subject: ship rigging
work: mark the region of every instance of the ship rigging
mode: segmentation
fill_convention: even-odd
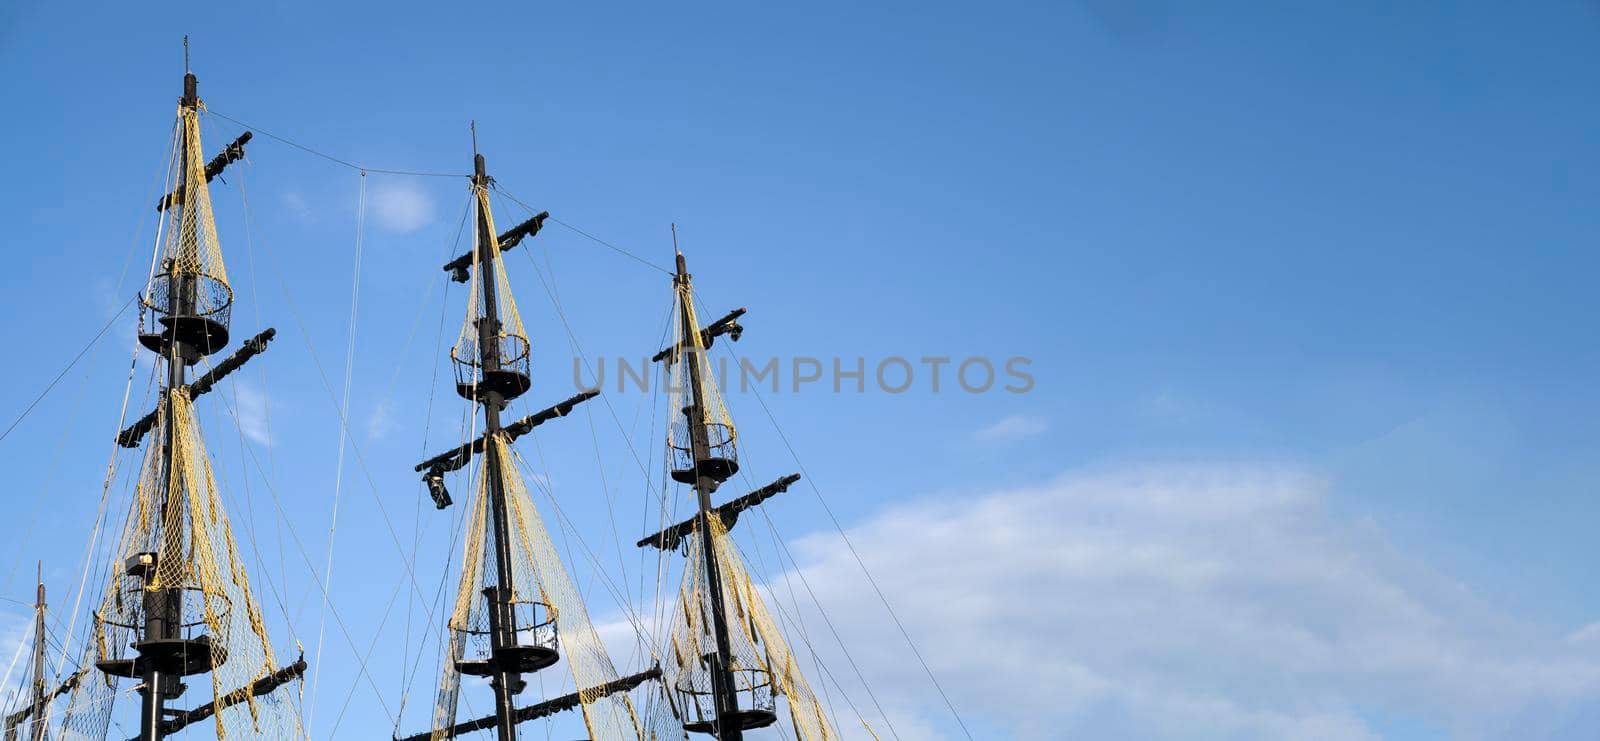
[[[610,741],[771,738],[825,741],[840,738],[837,714],[846,706],[868,736],[878,735],[805,635],[800,617],[770,603],[769,575],[753,574],[731,532],[745,513],[759,510],[792,569],[798,570],[763,506],[803,479],[793,472],[761,486],[748,485],[740,454],[742,442],[707,356],[713,346],[741,339],[744,307],[704,324],[686,259],[672,230],[674,267],[666,270],[499,191],[477,151],[467,178],[471,247],[442,266],[448,282],[466,285],[466,315],[449,353],[454,391],[473,412],[461,442],[414,465],[424,493],[439,511],[456,505],[451,480],[461,495],[460,563],[453,598],[436,606],[439,672],[427,728],[403,734],[405,692],[390,730],[360,729],[353,734],[435,741],[491,732],[501,741],[513,741],[527,723],[575,712],[589,738]],[[155,204],[158,239],[139,304],[138,346],[158,359],[159,381],[152,408],[120,427],[114,446],[143,453],[123,521],[97,574],[99,594],[81,637],[69,627],[57,638],[58,662],[47,662],[47,612],[41,573],[27,671],[3,715],[5,740],[122,738],[154,741],[204,727],[216,738],[304,738],[312,736],[301,699],[307,674],[322,666],[321,634],[313,659],[282,660],[248,576],[252,564],[237,543],[194,405],[269,348],[278,330],[263,328],[215,363],[232,339],[235,293],[226,271],[210,191],[258,133],[361,171],[358,224],[364,219],[366,175],[437,175],[361,167],[260,130],[245,130],[208,160],[203,153],[198,78],[185,70],[167,182]],[[668,416],[655,442],[662,454],[659,527],[634,543],[657,560],[653,625],[614,591],[641,644],[630,672],[620,673],[535,499],[531,469],[514,444],[546,425],[557,435],[565,418],[597,399],[617,418],[599,389],[583,391],[517,418],[511,405],[534,390],[534,346],[516,299],[506,254],[538,237],[549,221],[667,274],[671,303],[663,343],[652,347]],[[330,593],[334,528],[330,525],[328,566],[320,577],[300,537],[289,529],[312,580],[360,663],[360,677],[380,692]],[[497,229],[492,201],[497,194],[526,209],[527,216],[507,230]],[[529,677],[557,671],[570,692],[533,697]],[[419,555],[394,538],[405,564],[400,587],[423,596],[414,567]],[[811,685],[813,669],[839,690],[842,707],[819,698]],[[340,421],[341,445],[348,443],[348,374],[343,405],[323,378]],[[137,729],[125,735],[114,718],[138,696]],[[851,665],[891,737],[893,725],[852,660]],[[473,714],[468,697],[487,688],[492,712]],[[749,490],[720,502],[718,494],[737,475]],[[574,349],[579,345],[553,291],[548,291]],[[392,537],[396,531],[375,483],[372,492]],[[790,645],[795,626],[805,651]],[[289,518],[272,490],[277,516]]]

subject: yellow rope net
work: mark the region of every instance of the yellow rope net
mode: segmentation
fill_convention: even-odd
[[[165,389],[152,440],[170,440],[170,460],[160,444],[148,445],[98,611],[94,615],[81,666],[134,659],[144,625],[147,595],[164,595],[173,613],[178,638],[208,641],[210,698],[185,693],[181,705],[213,703],[212,724],[217,738],[292,738],[304,735],[287,690],[256,696],[252,685],[275,671],[274,654],[227,517],[187,389]],[[164,222],[156,268],[142,301],[164,325],[174,316],[205,318],[208,332],[225,331],[233,296],[223,261],[206,180],[198,108],[180,107],[177,134],[181,142],[176,175],[181,187],[163,201]],[[114,700],[120,695],[117,676],[91,669],[71,688],[60,716],[58,738],[104,738],[107,734]],[[127,575],[124,565],[140,554],[154,554],[155,566],[142,575]],[[204,679],[193,675],[184,680],[192,687]]]
[[[675,281],[675,308],[673,312],[672,337],[684,337],[686,323],[690,342],[688,349],[672,353],[668,369],[669,412],[673,421],[668,427],[668,442],[673,458],[673,469],[694,468],[690,425],[699,423],[705,427],[710,455],[730,459],[737,459],[737,433],[718,387],[717,379],[703,343],[691,282],[687,276],[679,276]],[[692,385],[697,375],[705,410],[695,420],[683,413],[695,398]]]
[[[89,663],[134,657],[132,645],[144,623],[146,593],[179,595],[178,630],[180,638],[207,638],[211,655],[211,701],[222,709],[213,716],[216,738],[292,738],[302,736],[298,716],[285,691],[257,697],[250,688],[275,670],[275,658],[258,604],[252,592],[186,390],[176,389],[165,392],[173,413],[169,417],[166,403],[161,406],[157,431],[164,436],[170,431],[172,450],[170,469],[163,466],[160,445],[149,446],[130,516],[117,551],[119,557],[95,620]],[[108,719],[116,682],[109,674],[84,680],[75,690],[63,721],[63,731],[92,733]],[[121,565],[143,553],[155,553],[155,569],[145,578],[123,574]]]
[[[170,202],[167,214],[172,223],[164,232],[157,269],[144,298],[145,306],[160,313],[179,313],[212,318],[227,325],[227,313],[233,297],[226,272],[214,221],[201,145],[199,108],[180,107],[179,116],[183,146],[181,186]]]
[[[796,658],[750,577],[740,554],[719,517],[709,518],[722,588],[722,599],[729,628],[731,667],[741,700],[760,705],[774,696],[785,696],[795,735],[803,741],[831,741],[840,738],[826,718],[821,705],[798,666]],[[714,717],[709,663],[701,658],[715,652],[709,589],[703,565],[704,540],[698,529],[687,544],[688,569],[679,597],[671,638],[669,662],[666,669],[672,686],[682,700],[680,709],[688,722]]]
[[[601,741],[640,740],[640,724],[629,696],[623,692],[607,696],[594,690],[618,679],[617,672],[529,494],[514,452],[507,443],[504,431],[490,435],[470,505],[463,568],[453,612],[449,624],[451,635],[434,716],[433,739],[443,739],[456,721],[460,678],[455,662],[463,658],[469,648],[485,656],[489,646],[486,601],[481,598],[482,590],[498,583],[492,545],[489,476],[494,475],[504,488],[509,534],[513,612],[517,619],[518,639],[539,641],[543,636],[538,626],[552,616],[561,659],[567,666],[578,689],[584,721],[591,738]]]
[[[723,607],[729,628],[729,666],[740,702],[752,708],[771,708],[777,695],[786,697],[794,734],[803,741],[831,741],[838,738],[780,630],[769,613],[720,517],[710,516],[710,539],[718,564]],[[696,468],[691,442],[694,424],[704,426],[710,457],[736,460],[737,433],[719,389],[717,369],[707,359],[690,276],[678,275],[674,282],[673,337],[687,337],[687,345],[672,355],[668,373],[669,409],[675,416],[667,436],[675,470]],[[680,716],[687,725],[715,718],[710,659],[716,652],[709,579],[704,564],[705,535],[698,524],[686,547],[687,565],[670,637],[668,662],[664,670]],[[697,385],[703,409],[692,410]]]
[[[482,341],[478,324],[487,320],[487,307],[482,295],[482,260],[493,259],[498,269],[494,270],[494,290],[499,326],[491,331],[500,366],[528,374],[531,347],[504,268],[486,186],[475,183],[474,188],[477,208],[487,223],[488,244],[481,244],[478,236],[474,236],[473,261],[466,320],[451,353],[459,374],[466,368],[472,377],[458,375],[457,382],[470,383],[481,381],[482,361]]]
[[[821,705],[797,665],[794,654],[751,580],[736,546],[728,535],[720,517],[711,517],[712,541],[716,548],[724,583],[732,587],[724,595],[731,594],[749,639],[765,648],[767,666],[772,672],[777,693],[786,697],[790,714],[797,736],[805,741],[826,741],[839,738],[825,717]]]
[[[433,725],[429,741],[440,741],[449,737],[448,730],[455,725],[461,677],[455,663],[464,657],[469,632],[475,628],[474,617],[481,613],[479,595],[481,579],[489,497],[486,490],[487,467],[480,467],[468,509],[462,569],[453,610],[448,623],[449,637],[433,714]]]

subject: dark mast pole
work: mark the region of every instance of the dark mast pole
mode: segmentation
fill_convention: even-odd
[[[711,495],[720,483],[708,474],[702,462],[711,458],[706,426],[708,422],[701,383],[698,354],[703,351],[695,335],[699,330],[692,320],[691,308],[683,299],[691,294],[683,290],[680,294],[680,321],[681,327],[679,362],[687,362],[693,403],[683,412],[689,417],[691,449],[697,471],[694,487],[698,497],[697,526],[701,534],[702,553],[712,611],[713,630],[717,651],[716,665],[711,667],[712,687],[717,718],[717,738],[721,741],[742,741],[742,730],[739,723],[730,721],[738,715],[736,688],[731,667],[731,649],[717,556],[711,538],[710,518],[713,514]],[[687,288],[691,281],[682,252],[676,255],[676,283]]]
[[[42,562],[39,567],[37,589],[35,624],[35,640],[33,660],[34,665],[32,689],[32,715],[34,723],[30,737],[31,741],[40,741],[44,738],[46,718],[45,707],[46,695],[45,670],[45,638],[46,624],[45,620],[46,608],[45,586],[42,580]]]
[[[152,514],[165,524],[167,508],[174,505],[170,496],[178,475],[174,464],[176,407],[173,392],[184,385],[186,362],[197,353],[173,333],[169,349],[164,355],[169,369],[164,403],[166,418],[163,433],[162,462],[166,478],[160,509]],[[176,697],[181,691],[180,676],[163,673],[157,661],[144,661],[140,737],[141,741],[157,741],[165,736],[160,725],[165,713],[164,702],[169,696]],[[182,593],[178,588],[144,593],[145,619],[143,641],[162,641],[178,637],[182,611]],[[168,290],[168,315],[175,317],[190,315],[195,296],[191,278],[177,273],[176,266],[166,266],[172,275]],[[186,44],[186,71],[181,105],[185,112],[183,124],[185,130],[198,105],[197,78],[187,68],[187,48]],[[184,192],[188,184],[190,157],[199,155],[189,151],[189,135],[186,129],[182,134],[181,168],[178,192]],[[176,228],[180,230],[180,242],[187,230],[199,231],[198,216],[190,203],[185,203]],[[164,547],[153,563],[148,565],[143,578],[147,584],[165,559],[182,559],[182,553],[168,553]],[[152,532],[161,530],[156,523],[152,523]],[[171,540],[163,536],[163,543]]]
[[[513,594],[508,510],[496,445],[485,445],[486,483],[490,500],[496,564],[496,586],[483,590],[488,602],[492,659],[496,665],[492,686],[494,690],[499,741],[516,741],[516,719],[512,699],[524,684],[520,674],[510,671],[502,660],[503,650],[515,645],[515,627],[510,600]],[[477,221],[477,254],[485,316],[478,321],[481,378],[500,367],[499,347],[500,325],[496,300],[495,255],[488,249],[494,238],[486,209],[480,205]],[[479,399],[485,411],[485,441],[491,440],[501,429],[500,413],[506,402],[505,397],[496,391],[480,388]],[[476,189],[486,189],[489,183],[484,156],[475,153],[473,182]]]

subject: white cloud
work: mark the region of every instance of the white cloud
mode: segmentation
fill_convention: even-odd
[[[273,444],[270,428],[270,400],[264,391],[252,383],[244,380],[239,380],[235,382],[236,404],[235,412],[240,429],[248,440],[260,445],[269,446]]]
[[[1586,625],[1573,632],[1567,636],[1567,640],[1574,643],[1589,643],[1600,642],[1600,622],[1594,622]]]
[[[1206,403],[1181,394],[1170,389],[1162,389],[1146,395],[1137,400],[1134,411],[1141,418],[1160,423],[1175,424],[1193,421],[1206,415],[1211,411]]]
[[[990,444],[1000,444],[1013,442],[1042,433],[1048,429],[1047,423],[1039,418],[1021,415],[1011,415],[974,433],[975,439],[981,443]]]
[[[380,440],[388,436],[397,426],[393,413],[393,404],[386,398],[377,403],[367,421],[367,432],[370,439]]]
[[[375,188],[371,197],[371,205],[379,226],[386,230],[402,234],[416,231],[432,221],[434,209],[432,199],[423,191],[407,184],[387,184]]]
[[[312,211],[309,200],[300,191],[286,191],[280,197],[285,210],[302,223],[309,222],[312,216]]]
[[[1588,627],[1569,638],[1524,624],[1398,549],[1370,524],[1344,522],[1324,509],[1322,483],[1299,471],[1267,468],[1153,468],[1061,478],[1035,487],[899,505],[850,531],[850,538],[947,691],[982,738],[999,730],[1016,738],[1265,739],[1369,739],[1384,732],[1371,718],[1405,718],[1463,738],[1524,738],[1553,736],[1564,715],[1600,707],[1600,648]],[[959,738],[937,696],[837,534],[804,537],[792,545],[803,573],[904,738]],[[857,706],[889,737],[816,614],[803,611],[814,644]],[[829,683],[841,720],[850,716],[837,687]],[[788,586],[774,579],[772,594],[789,595]]]

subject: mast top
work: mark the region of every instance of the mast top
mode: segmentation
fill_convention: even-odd
[[[478,152],[476,136],[476,124],[474,119],[469,124],[472,146],[474,154],[474,171],[473,182],[477,185],[486,185],[488,180],[485,159],[482,154]]]
[[[687,279],[688,275],[685,258],[678,244],[675,222],[670,224],[676,261],[676,277],[680,280]]]
[[[193,109],[198,105],[197,86],[197,78],[190,69],[189,48],[189,38],[186,34],[183,38],[185,72],[184,81],[184,92],[181,103],[185,108]]]

